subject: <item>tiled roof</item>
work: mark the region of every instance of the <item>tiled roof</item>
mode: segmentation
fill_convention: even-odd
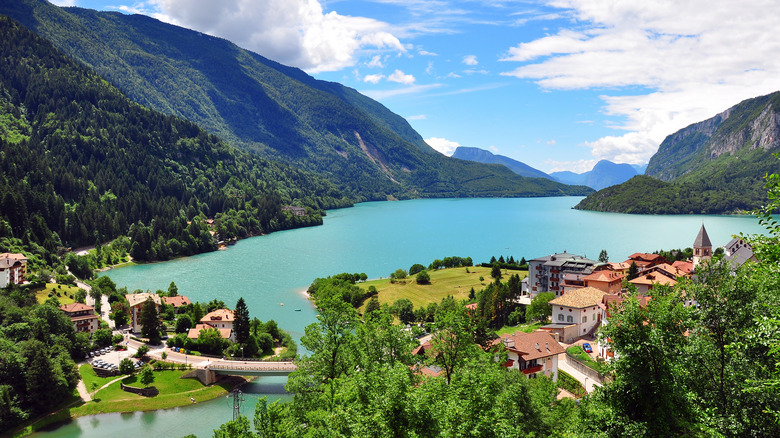
[[[643,274],[634,279],[629,281],[631,283],[637,285],[653,285],[658,284],[672,286],[676,285],[677,281],[657,272],[653,272],[648,274]]]
[[[602,298],[606,293],[593,287],[586,287],[567,292],[563,295],[554,299],[549,302],[551,305],[555,305],[576,308],[583,308],[595,306],[602,302]]]
[[[620,280],[625,276],[621,272],[608,271],[603,270],[594,272],[582,278],[583,281],[589,281],[610,282]]]
[[[205,323],[221,321],[222,322],[233,322],[235,319],[233,311],[228,309],[217,309],[205,315],[200,321]]]
[[[81,303],[73,303],[69,304],[60,306],[61,310],[67,313],[72,313],[84,311],[90,311],[90,310],[94,312],[94,307]]]
[[[188,331],[188,338],[194,339],[198,338],[201,330],[215,329],[219,331],[222,338],[225,339],[229,339],[231,334],[232,329],[226,328],[217,328],[212,326],[208,324],[198,324],[193,328]]]
[[[659,260],[660,256],[659,254],[639,253],[635,253],[630,256],[629,255],[629,260],[638,261],[643,261],[654,262]]]
[[[519,331],[511,334],[504,334],[500,338],[493,341],[494,345],[501,343],[510,351],[517,353],[520,358],[526,361],[552,356],[565,352],[564,348],[546,331],[537,331],[530,333],[525,333]]]
[[[9,268],[13,266],[18,263],[26,263],[28,259],[22,254],[16,253],[0,253],[0,268],[4,269]]]
[[[712,245],[709,238],[703,223],[693,245],[695,249],[695,247],[712,247]]]
[[[171,297],[163,297],[162,299],[165,303],[165,304],[173,306],[175,308],[190,304],[191,302],[188,297],[181,295]]]
[[[132,294],[127,294],[125,297],[128,302],[130,307],[134,307],[143,303],[147,300],[147,298],[151,297],[155,304],[160,305],[161,301],[159,295],[150,293],[146,293]]]
[[[687,274],[690,274],[693,270],[693,265],[691,262],[685,261],[676,261],[672,263],[673,267]]]

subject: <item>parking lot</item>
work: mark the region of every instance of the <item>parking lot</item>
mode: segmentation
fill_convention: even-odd
[[[129,357],[135,362],[136,368],[140,368],[140,361],[132,358],[133,352],[126,350],[115,350],[111,347],[105,347],[105,348],[88,353],[87,360],[94,368],[101,368],[106,370],[117,369],[122,359]]]

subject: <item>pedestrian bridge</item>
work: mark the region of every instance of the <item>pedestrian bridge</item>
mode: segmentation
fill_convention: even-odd
[[[196,365],[196,369],[185,377],[197,377],[205,386],[216,382],[218,375],[259,376],[287,376],[292,372],[297,370],[297,366],[292,362],[274,362],[252,361],[204,361]]]

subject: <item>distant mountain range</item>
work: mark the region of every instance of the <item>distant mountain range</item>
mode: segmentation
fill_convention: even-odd
[[[555,172],[547,174],[524,163],[502,155],[497,155],[486,150],[474,147],[465,147],[461,146],[456,149],[452,156],[454,158],[482,163],[504,165],[516,174],[526,177],[544,178],[570,185],[583,185],[598,190],[612,185],[619,184],[638,174],[637,168],[644,170],[644,166],[635,166],[627,164],[616,164],[607,160],[602,160],[597,163],[592,170],[579,174],[568,171]]]
[[[667,137],[649,163],[644,177],[636,177],[623,184],[605,189],[587,197],[576,208],[591,210],[634,213],[669,214],[692,213],[711,214],[749,211],[767,202],[764,175],[780,172],[780,160],[772,155],[780,151],[780,91],[768,95],[746,100],[707,120],[693,124]]]
[[[594,166],[592,170],[579,174],[567,171],[559,172],[554,172],[549,175],[555,179],[566,184],[581,185],[585,185],[594,189],[598,190],[624,182],[638,174],[634,166],[627,164],[617,164],[607,160],[601,160]]]
[[[445,157],[428,146],[408,122],[379,103],[341,84],[316,80],[299,69],[288,67],[238,47],[228,41],[164,23],[149,17],[77,8],[59,8],[43,0],[6,0],[0,3],[0,14],[8,15],[53,43],[55,47],[93,69],[137,102],[160,112],[188,119],[232,144],[261,155],[319,175],[336,184],[341,193],[356,201],[422,197],[583,195],[591,191],[585,187],[572,187],[549,180],[523,178],[500,166],[489,166]]]
[[[456,149],[452,156],[454,158],[488,164],[499,164],[503,165],[513,172],[521,176],[533,178],[546,178],[551,180],[555,180],[551,176],[524,163],[502,155],[496,155],[489,151],[474,147],[465,147],[461,146]],[[577,183],[579,186],[581,183]]]

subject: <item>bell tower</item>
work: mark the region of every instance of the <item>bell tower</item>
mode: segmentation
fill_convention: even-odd
[[[703,223],[693,245],[693,266],[695,267],[703,261],[711,259],[712,253],[712,245]]]

